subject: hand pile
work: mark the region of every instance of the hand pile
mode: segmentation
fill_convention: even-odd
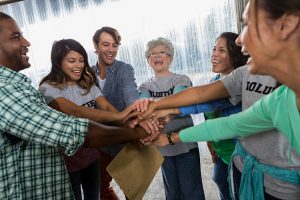
[[[128,126],[132,128],[139,125],[141,127],[145,129],[145,130],[148,134],[149,135],[139,141],[144,145],[154,144],[158,146],[165,146],[166,144],[162,145],[162,141],[160,140],[164,140],[165,134],[163,134],[163,129],[165,124],[167,124],[170,120],[169,114],[171,113],[166,110],[156,110],[155,103],[156,102],[152,99],[142,99],[135,102],[130,106],[133,110],[129,117],[126,118],[129,119]]]

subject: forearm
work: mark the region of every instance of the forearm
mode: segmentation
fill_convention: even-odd
[[[212,142],[208,141],[210,142],[207,142],[207,145],[208,149],[212,155],[213,153],[214,155],[215,151],[213,147]]]
[[[197,103],[198,97],[197,92],[198,88],[194,87],[193,88],[189,88],[181,92],[171,95],[167,97],[162,98],[155,102],[154,102],[156,109],[162,109],[171,108],[189,105]]]
[[[206,112],[211,112],[213,111],[225,109],[233,106],[228,99],[219,99],[221,100],[216,100],[205,103],[202,103],[189,106],[181,107],[179,108],[179,112],[180,112],[182,116],[190,114],[196,114]]]
[[[86,107],[81,107],[77,112],[71,113],[66,113],[77,117],[86,118],[87,118],[96,122],[101,123],[107,123],[116,122],[118,119],[118,113],[115,112],[105,111],[97,109],[93,109]]]
[[[164,127],[164,133],[171,133],[178,132],[183,129],[189,127],[193,126],[193,121],[191,117],[192,116],[188,116],[184,117],[176,118],[172,120],[167,124]]]
[[[85,147],[94,147],[96,148],[104,146],[108,146],[122,143],[137,139],[141,139],[147,136],[147,134],[144,129],[143,129],[139,127],[133,129],[129,128],[125,128],[112,126],[108,126],[90,121],[87,135],[86,136],[84,144]]]
[[[203,141],[207,141],[222,140],[237,137],[237,136],[244,137],[261,132],[272,129],[273,127],[272,121],[257,108],[252,107],[244,111],[230,116],[207,121],[199,125],[189,128],[180,131],[180,139],[185,142]]]
[[[106,111],[101,110],[83,106],[79,106],[68,100],[64,98],[57,98],[49,104],[49,106],[66,114],[81,118],[85,118],[101,123],[107,123],[116,121],[118,116],[117,113]]]
[[[210,84],[196,87],[192,87],[185,90],[176,94],[166,97],[163,98],[155,102],[155,108],[158,109],[169,108],[186,106],[201,103],[207,102],[213,100],[220,99],[226,97],[230,96],[229,95],[222,82],[218,81],[215,82]]]
[[[98,108],[99,106],[101,110],[113,112],[118,112],[118,111],[112,104],[108,102],[104,96],[102,96],[96,99],[96,104],[97,102]]]
[[[206,141],[210,141],[227,139],[232,138],[237,136],[237,134],[228,127],[227,121],[222,118],[213,120],[209,120],[201,124],[183,130],[179,132],[180,138],[180,140],[184,142],[191,142]],[[210,125],[211,123],[209,122],[213,122],[214,125]],[[218,121],[222,119],[221,122]]]

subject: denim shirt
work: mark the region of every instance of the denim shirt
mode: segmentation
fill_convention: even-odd
[[[104,87],[102,92],[105,97],[117,110],[122,111],[136,100],[139,99],[137,88],[136,80],[134,74],[134,70],[132,66],[123,62],[116,60],[112,66],[106,68],[106,79]],[[92,69],[95,71],[96,75],[99,74],[99,70],[97,64],[92,66]],[[100,88],[98,79],[96,79],[97,83],[95,84]]]
[[[139,99],[139,96],[135,79],[133,67],[129,64],[116,60],[112,66],[106,68],[106,79],[105,84],[102,91],[100,86],[98,78],[96,79],[96,83],[102,92],[104,96],[118,111],[122,111],[136,100]],[[113,156],[114,156],[123,148],[124,144],[120,144],[112,146],[106,147],[102,147],[101,150]],[[92,68],[98,76],[99,70],[96,63]]]

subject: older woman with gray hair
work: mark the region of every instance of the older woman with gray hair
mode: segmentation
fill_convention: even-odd
[[[159,149],[164,157],[164,161],[161,168],[163,177],[166,199],[169,200],[190,199],[188,200],[199,199],[205,199],[202,183],[200,167],[200,158],[197,143],[179,143],[175,145],[170,139],[168,145]],[[174,54],[174,45],[167,39],[160,37],[159,38],[149,41],[146,49],[145,56],[149,65],[154,70],[154,77],[151,78],[142,83],[138,88],[141,98],[153,98],[155,99],[171,95],[191,86],[192,86],[192,83],[188,76],[174,73],[170,71],[170,66],[173,60]],[[170,133],[181,130],[183,128],[194,125],[190,116],[189,115],[188,117],[172,118],[171,121],[164,126],[164,132],[170,135]]]

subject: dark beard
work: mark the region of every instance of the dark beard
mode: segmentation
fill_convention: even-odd
[[[12,65],[13,66],[10,66],[13,70],[18,72],[27,68],[31,66],[30,65],[27,61],[27,64],[24,63],[22,57],[23,56],[16,56],[18,57],[14,56],[15,57],[9,56],[9,60]]]

